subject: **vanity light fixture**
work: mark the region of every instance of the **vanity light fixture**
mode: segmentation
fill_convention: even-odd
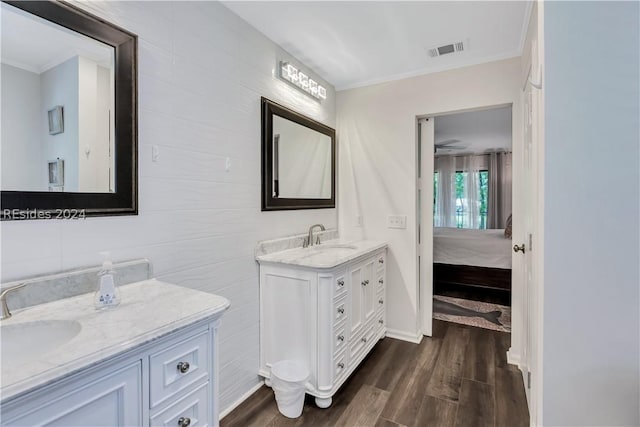
[[[326,99],[326,88],[317,82],[288,62],[282,61],[280,63],[280,77],[297,88],[317,99]]]

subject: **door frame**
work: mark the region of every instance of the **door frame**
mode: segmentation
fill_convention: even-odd
[[[518,152],[518,157],[522,157],[523,145],[524,141],[521,137],[524,129],[522,121],[515,115],[521,112],[514,101],[496,104],[482,105],[469,108],[424,114],[416,116],[416,130],[415,147],[416,175],[414,193],[416,212],[416,236],[415,240],[416,256],[416,289],[418,297],[418,304],[417,329],[420,335],[432,336],[433,317],[424,315],[432,312],[433,278],[433,269],[422,270],[420,265],[422,257],[421,249],[427,248],[433,249],[433,235],[427,240],[422,238],[424,228],[420,226],[423,219],[418,214],[426,208],[433,212],[433,197],[427,204],[424,196],[421,201],[418,196],[420,187],[425,187],[424,177],[433,176],[434,170],[434,162],[430,162],[430,169],[425,169],[424,155],[429,155],[433,160],[434,154],[434,140],[427,141],[427,146],[422,146],[421,121],[425,119],[434,119],[441,116],[494,109],[506,107],[511,107],[512,117],[512,152],[514,153],[512,163],[512,175],[523,173],[521,158],[517,162],[514,154]],[[512,252],[512,265],[518,265],[518,269],[512,268],[512,301],[514,287],[523,288],[523,275],[514,274],[515,271],[522,272],[522,263]],[[512,182],[512,211],[517,213],[516,200],[521,204],[521,199],[515,197],[516,189]],[[512,357],[509,362],[520,366],[520,360]],[[523,228],[519,224],[514,224],[514,229],[519,230]],[[515,353],[511,347],[507,355]],[[512,302],[512,319],[515,317],[513,311],[514,305]],[[420,179],[423,179],[422,185],[418,184]],[[514,331],[512,322],[512,338]],[[434,181],[430,179],[431,187]],[[421,176],[417,173],[421,169]],[[429,167],[429,161],[425,164]],[[433,222],[429,225],[433,228]],[[431,289],[427,292],[427,286]],[[433,218],[432,212],[429,217]]]

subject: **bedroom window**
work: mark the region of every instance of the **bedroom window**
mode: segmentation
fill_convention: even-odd
[[[447,186],[439,185],[439,172],[434,173],[434,226],[446,226],[460,228],[471,228],[486,229],[488,220],[488,198],[489,172],[486,170],[475,172],[475,179],[468,179],[468,173],[463,171],[455,171],[454,184],[451,189],[455,191],[455,201],[454,216],[448,221],[446,221],[446,202],[442,201],[443,208],[438,209],[439,200],[442,195],[438,194],[438,190]],[[474,200],[466,200],[474,197],[477,208],[476,213],[477,216],[475,222],[472,218],[473,213],[470,205]],[[473,182],[477,183],[477,191],[467,191],[465,187],[469,182]]]

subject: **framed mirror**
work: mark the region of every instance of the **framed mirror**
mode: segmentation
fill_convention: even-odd
[[[262,211],[279,210],[335,208],[336,160],[335,130],[327,126],[262,97],[261,101],[262,105]]]
[[[81,216],[136,215],[137,208],[137,36],[67,3],[55,1],[3,1],[1,5],[1,104],[1,160],[1,200],[2,220],[54,218]]]

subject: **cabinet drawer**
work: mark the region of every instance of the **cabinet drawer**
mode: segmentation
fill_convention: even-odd
[[[347,370],[347,353],[346,351],[334,357],[334,361],[333,366],[334,370],[333,374],[334,382],[341,378],[342,376],[346,374]]]
[[[353,362],[357,362],[359,358],[362,354],[364,350],[375,336],[375,325],[369,323],[364,333],[360,335],[350,343],[349,354],[349,360]]]
[[[203,384],[184,397],[150,418],[150,426],[157,426],[178,427],[182,426],[197,427],[208,426],[209,414],[209,392],[208,394],[209,382]]]
[[[347,287],[344,274],[340,274],[336,276],[334,283],[334,297],[337,299],[344,295],[346,293]]]
[[[384,274],[380,274],[377,276],[376,283],[376,289],[378,293],[384,292],[385,287],[384,284]]]
[[[336,326],[342,322],[343,320],[347,318],[347,302],[346,298],[344,298],[335,302],[334,307],[334,321],[333,325]]]
[[[338,353],[344,349],[346,345],[346,327],[344,323],[339,327],[335,329],[334,336],[334,353]]]
[[[208,377],[210,360],[209,347],[209,331],[206,330],[185,340],[172,345],[165,349],[150,356],[150,403],[152,409],[167,399],[198,381]]]
[[[381,253],[375,257],[375,261],[376,269],[379,272],[384,271],[384,269],[386,265],[386,257],[385,253]]]
[[[377,332],[381,329],[384,328],[385,324],[385,315],[384,310],[381,310],[381,311],[377,313],[375,322],[374,326]]]

